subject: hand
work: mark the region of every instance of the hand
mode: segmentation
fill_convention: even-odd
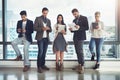
[[[96,26],[96,29],[100,28],[98,27],[100,26]]]
[[[45,31],[47,30],[46,27],[43,27],[42,30]]]
[[[50,30],[50,29],[47,25],[46,30]]]
[[[72,31],[72,28],[69,28],[70,31]]]
[[[65,30],[62,30],[61,33],[64,34],[66,33]]]
[[[17,30],[19,33],[23,31],[21,29],[17,29]]]
[[[57,25],[56,30],[58,30],[58,26]]]
[[[24,29],[22,29],[22,32],[25,33],[27,31]]]
[[[81,27],[78,25],[74,26],[78,29]]]

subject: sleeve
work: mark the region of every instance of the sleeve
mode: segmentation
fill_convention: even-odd
[[[17,31],[19,30],[17,29],[22,29],[20,26],[20,21],[18,21],[17,24],[16,32],[18,33],[22,33]]]
[[[75,20],[73,20],[73,23],[75,23]],[[77,31],[71,31],[73,33]]]
[[[102,30],[104,30],[104,23],[102,21],[101,27],[102,25]]]
[[[97,29],[100,30],[104,30],[104,23],[102,22],[100,22],[101,28]]]
[[[51,23],[50,19],[49,21],[49,26],[50,30],[48,30],[48,32],[52,32]]]
[[[56,23],[53,27],[53,32],[56,33],[57,32],[56,28],[57,24]]]
[[[65,32],[67,32],[67,26],[65,24]]]
[[[29,27],[27,31],[26,29],[26,33],[29,34],[33,33],[33,21],[30,21]]]
[[[80,26],[79,31],[84,30],[82,31],[89,30],[88,20],[87,17],[84,17],[83,19],[82,26],[78,25]]]
[[[42,28],[43,27],[40,27],[38,20],[38,18],[36,18],[34,24],[34,28],[33,26],[34,31],[38,31],[39,32],[43,31]]]

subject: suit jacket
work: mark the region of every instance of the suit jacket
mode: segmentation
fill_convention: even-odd
[[[88,30],[89,29],[87,17],[80,15],[81,16],[77,19],[74,19],[73,21],[75,24],[80,26],[79,30],[75,31],[71,31],[74,32],[73,40],[86,40],[86,30]]]
[[[33,27],[33,21],[32,21],[28,19],[27,20],[27,21],[25,29],[26,29],[25,36],[27,40],[28,41],[32,43],[32,39]],[[18,32],[18,29],[22,29],[22,22],[24,21],[20,20],[17,22],[17,29],[16,30],[18,34],[18,37],[23,37],[23,33],[22,32]]]
[[[43,16],[39,16],[41,17],[36,17],[34,24],[34,31],[36,31],[36,35],[35,39],[37,40],[41,40],[43,37],[43,32],[44,32],[42,28],[44,27],[43,24]],[[52,31],[51,26],[51,22],[47,17],[47,25],[50,29],[51,30],[47,30],[47,37],[49,40],[49,32],[51,32]]]

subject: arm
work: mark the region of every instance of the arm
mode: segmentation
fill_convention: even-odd
[[[84,30],[82,31],[89,30],[88,20],[87,17],[84,17],[82,21],[83,21],[82,24],[83,25],[79,25],[80,27],[78,31]]]
[[[104,24],[105,23],[101,22],[101,28],[98,30],[104,30]]]
[[[51,23],[50,19],[49,22],[49,27],[50,29],[46,31],[51,32],[52,32]]]
[[[22,28],[20,24],[20,21],[18,21],[17,24],[16,32],[18,33],[22,33],[21,30],[22,32]]]
[[[64,35],[66,35],[67,29],[66,24],[65,26],[65,31]]]
[[[30,21],[30,23],[27,30],[26,29],[26,34],[32,34],[33,32],[33,21]]]
[[[38,31],[39,32],[43,31],[42,28],[43,27],[40,27],[38,20],[38,18],[36,18],[34,24],[34,28],[33,26],[34,31]]]
[[[66,24],[64,30],[63,30],[60,32],[64,35],[66,35],[66,30],[67,32],[66,26]]]

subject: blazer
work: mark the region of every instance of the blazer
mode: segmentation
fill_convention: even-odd
[[[30,42],[31,43],[32,43],[32,39],[33,27],[33,21],[32,21],[28,19],[27,18],[26,28],[25,26],[26,31],[25,34],[26,40]],[[22,22],[24,21],[20,20],[17,22],[17,26],[16,30],[18,34],[18,37],[23,37],[22,33],[23,34],[22,32],[18,32],[18,29],[22,29]]]
[[[73,21],[75,24],[80,26],[79,30],[75,31],[71,31],[74,32],[73,40],[86,40],[86,30],[88,30],[89,29],[87,17],[80,15],[81,16],[77,19],[74,19]]]
[[[36,17],[34,24],[34,31],[36,31],[36,34],[35,39],[39,41],[40,40],[43,38],[43,32],[44,32],[42,28],[44,27],[43,24],[43,16],[39,16],[41,17]],[[51,32],[52,31],[51,26],[51,22],[47,17],[47,25],[50,29],[51,30],[47,30],[47,37],[49,40],[49,32]]]

